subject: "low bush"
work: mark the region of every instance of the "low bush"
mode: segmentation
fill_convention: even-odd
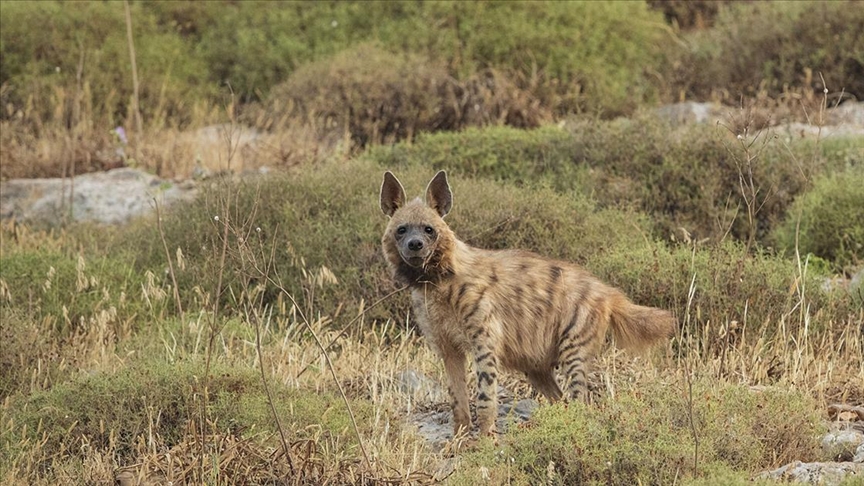
[[[692,410],[682,378],[678,383],[660,380],[620,389],[614,399],[590,406],[576,403],[539,408],[531,421],[501,437],[499,446],[486,442],[476,451],[465,455],[458,471],[451,479],[452,484],[473,484],[482,478],[480,467],[484,468],[490,484],[666,484],[697,479],[706,471],[712,471],[711,476],[723,471],[734,477],[778,466],[793,460],[814,460],[819,457],[818,436],[822,420],[812,399],[799,393],[775,389],[753,392],[744,387],[700,379],[693,384]]]
[[[864,262],[864,184],[864,170],[858,168],[821,177],[816,180],[812,188],[795,200],[782,224],[776,228],[773,237],[779,247],[791,255],[797,249],[802,254],[810,253],[834,263],[838,269],[855,267]]]
[[[115,373],[99,372],[81,376],[46,390],[12,398],[2,444],[4,453],[14,453],[18,438],[43,439],[42,452],[49,458],[58,451],[76,450],[83,444],[98,450],[103,448],[115,450],[120,464],[132,460],[137,442],[157,429],[159,446],[169,448],[197,430],[188,428],[206,419],[213,432],[232,433],[240,436],[272,439],[275,427],[260,376],[253,368],[228,366],[217,362],[212,365],[205,395],[204,359],[171,363],[147,359],[134,362]],[[349,451],[357,441],[346,433],[350,426],[349,418],[339,398],[326,393],[309,392],[290,388],[271,382],[270,387],[282,426],[293,440],[305,438],[316,431],[323,432],[334,444]],[[352,406],[357,415],[364,418],[368,407],[360,402]]]
[[[247,117],[263,128],[280,127],[299,119],[326,134],[334,134],[351,140],[356,147],[412,139],[417,133],[444,130],[456,130],[464,127],[503,124],[520,127],[536,127],[542,121],[551,119],[551,114],[530,92],[520,89],[503,74],[490,70],[472,75],[462,82],[452,77],[443,62],[430,59],[418,54],[390,52],[370,44],[338,52],[334,57],[303,65],[290,75],[287,81],[273,88],[263,110],[248,110]]]

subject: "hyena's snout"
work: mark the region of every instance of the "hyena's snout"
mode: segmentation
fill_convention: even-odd
[[[412,229],[405,231],[401,235],[397,233],[398,246],[400,255],[404,262],[413,267],[422,267],[433,251],[434,243],[433,234],[428,234],[418,230]]]
[[[413,239],[407,242],[407,244],[408,250],[414,252],[418,252],[423,249],[423,244],[422,240],[418,239]]]

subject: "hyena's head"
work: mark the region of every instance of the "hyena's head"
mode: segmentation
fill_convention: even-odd
[[[425,280],[434,281],[452,271],[452,254],[455,243],[455,236],[443,219],[452,207],[452,194],[444,171],[438,172],[427,186],[425,200],[418,198],[407,202],[405,192],[400,182],[391,172],[387,171],[384,176],[380,197],[380,205],[383,212],[391,218],[382,238],[383,251],[395,276],[401,283],[410,284]]]

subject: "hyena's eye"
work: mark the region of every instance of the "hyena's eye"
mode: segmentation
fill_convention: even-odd
[[[402,235],[406,233],[407,229],[405,226],[401,226],[397,228],[397,233],[398,235]]]
[[[425,228],[425,232],[430,235],[434,233],[434,229],[430,226],[426,226]]]

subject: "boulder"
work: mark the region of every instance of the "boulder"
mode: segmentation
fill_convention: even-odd
[[[154,209],[156,203],[166,206],[178,201],[192,199],[196,193],[196,187],[192,182],[177,183],[159,178],[144,171],[132,168],[118,168],[110,171],[84,174],[71,178],[31,179],[17,179],[0,183],[0,219],[10,219],[46,226],[55,226],[65,222],[82,221],[109,224],[125,223],[134,217],[148,213]]]

